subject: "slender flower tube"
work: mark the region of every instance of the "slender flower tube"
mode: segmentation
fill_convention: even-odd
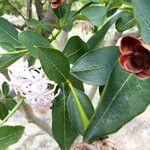
[[[26,61],[27,62],[23,62],[20,67],[15,70],[8,70],[8,72],[10,79],[11,79],[10,84],[13,88],[16,94],[18,94],[24,97],[27,104],[31,105],[32,108],[38,112],[42,113],[46,113],[50,108],[53,104],[53,102],[60,92],[60,90],[59,89],[57,93],[55,93],[56,91],[57,84],[53,81],[48,80],[44,73],[43,74],[42,70],[34,67],[33,66],[28,68],[28,62]]]
[[[51,5],[51,7],[55,9],[61,6],[61,4],[62,6],[65,1],[66,0],[64,0],[49,0],[49,2]]]
[[[150,77],[150,45],[148,44],[146,44],[142,41],[134,37],[130,36],[125,36],[127,37],[122,38],[120,48],[120,50],[122,54],[119,59],[119,61],[123,69],[131,73],[135,73],[136,76],[141,79],[149,79]]]

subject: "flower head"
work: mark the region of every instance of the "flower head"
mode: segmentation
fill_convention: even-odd
[[[146,79],[150,78],[150,45],[148,44],[146,44],[142,41],[134,37],[130,36],[125,36],[127,37],[122,38],[120,48],[120,50],[122,54],[119,59],[121,65],[123,69],[131,73],[135,73],[138,77],[138,78],[142,79]]]
[[[14,71],[8,70],[8,73],[11,80],[10,83],[14,90],[16,94],[18,94],[24,97],[25,97],[26,100],[25,100],[27,104],[31,105],[32,108],[39,112],[44,113],[48,111],[52,105],[55,98],[59,95],[60,91],[60,89],[55,95],[57,84],[53,81],[48,80],[44,73],[43,74],[42,70],[34,67],[29,67],[28,69],[28,62],[26,61],[21,64],[21,66]]]
[[[66,0],[64,0],[49,0],[49,2],[51,5],[51,7],[55,9],[61,6],[61,4],[62,6],[65,1]]]
[[[82,30],[85,31],[86,34],[88,34],[88,33],[93,31],[94,30],[94,26],[89,22],[84,22],[82,26]]]

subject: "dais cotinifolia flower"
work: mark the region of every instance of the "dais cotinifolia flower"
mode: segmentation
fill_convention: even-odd
[[[57,85],[54,81],[52,81],[48,80],[46,76],[42,71],[42,70],[32,66],[33,67],[28,67],[28,62],[26,61],[22,63],[20,67],[15,70],[16,71],[9,69],[8,72],[9,76],[11,80],[10,79],[10,84],[14,90],[16,94],[25,97],[26,104],[29,104],[32,108],[38,112],[42,113],[46,113],[50,108],[52,106],[53,102],[60,92],[60,88],[57,93],[55,93]]]

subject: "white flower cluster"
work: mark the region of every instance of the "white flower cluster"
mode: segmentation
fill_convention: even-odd
[[[13,88],[16,94],[25,97],[26,101],[27,105],[28,104],[34,109],[39,112],[43,113],[47,112],[52,105],[55,98],[59,95],[60,91],[60,88],[56,94],[55,93],[57,85],[54,81],[52,81],[48,80],[45,74],[40,69],[33,67],[28,67],[28,62],[26,61],[22,63],[20,67],[13,71],[12,70],[8,70],[8,72],[10,79],[10,84]]]

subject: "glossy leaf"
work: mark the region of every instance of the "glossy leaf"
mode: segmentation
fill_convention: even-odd
[[[131,1],[133,0],[124,0],[124,3],[128,5],[131,5]]]
[[[70,67],[67,59],[63,53],[57,50],[49,48],[44,48],[40,47],[42,48],[38,48],[38,53],[41,64],[44,71],[49,79],[54,80],[54,81],[59,83],[64,82],[69,78],[69,73]]]
[[[89,51],[89,49],[86,43],[78,36],[73,36],[75,37],[71,37],[68,42],[64,49],[63,53],[65,54],[71,64],[75,63],[82,55]]]
[[[7,42],[0,42],[0,47],[5,50],[9,52],[15,51],[17,49],[9,43]]]
[[[116,15],[109,20],[102,28],[89,39],[87,43],[89,45],[90,49],[100,48],[99,47],[99,46],[104,38],[107,32],[112,25],[113,24],[120,18],[123,13],[120,13]]]
[[[0,104],[0,120],[3,120],[8,114],[8,110],[6,106],[5,108],[5,106],[1,101]]]
[[[53,9],[53,10],[55,14],[58,18],[63,18],[66,12],[66,10],[68,6],[67,4],[64,4],[62,5],[58,8],[57,9]]]
[[[98,26],[102,24],[103,24],[104,20],[105,22],[106,12],[106,8],[101,6],[91,6],[89,7],[88,7],[82,11],[81,10],[81,14],[85,15],[93,25]]]
[[[141,2],[141,0],[132,0],[132,1],[134,8],[134,14],[140,26],[141,34],[141,36],[144,41],[144,42],[149,43],[150,43],[150,37],[146,35],[150,35],[150,14],[149,12],[150,0],[145,0]]]
[[[7,96],[9,92],[9,86],[7,82],[4,82],[2,85],[2,92],[4,96]]]
[[[71,91],[70,94],[68,98],[67,104],[68,108],[69,117],[76,129],[81,134],[83,134],[84,133],[86,129],[84,123],[84,119],[82,118],[81,111],[78,109],[80,109],[75,99],[75,98]],[[85,114],[88,119],[89,120],[90,120],[94,112],[94,109],[92,104],[91,101],[86,94],[76,89],[75,90],[75,91],[80,102],[81,107],[82,107]]]
[[[78,79],[72,75],[70,73],[69,80],[75,88],[83,92],[84,92],[84,89],[83,82]]]
[[[123,14],[116,22],[116,28],[118,32],[122,32],[131,28],[135,26],[136,24],[136,22],[135,17],[134,17],[132,12],[127,12]]]
[[[150,94],[149,90],[150,86],[150,80],[139,80],[135,75],[127,73],[121,68],[119,64],[117,64],[112,73],[102,94],[101,102],[99,104],[95,114],[91,121],[90,125],[87,130],[84,136],[84,141],[91,142],[95,140],[115,132],[132,119],[141,113],[146,109],[150,102]]]
[[[58,143],[61,149],[64,150],[69,150],[70,148],[70,147],[78,135],[78,134],[71,122],[68,115],[67,108],[67,99],[70,91],[67,86],[63,84],[61,87],[61,93],[54,104],[54,106],[52,110],[52,119],[53,117],[52,127],[53,135],[55,139]]]
[[[41,23],[40,21],[32,18],[31,18],[27,20],[26,23],[27,25],[35,27],[39,26]]]
[[[16,54],[14,55],[8,55],[0,57],[0,72],[4,71],[4,70],[16,61],[24,55],[22,54]]]
[[[107,47],[96,50],[93,50],[87,53],[80,58],[74,65],[71,69],[71,74],[85,83],[95,85],[104,85],[108,79],[109,76],[114,64],[115,64],[120,54],[118,47]]]
[[[5,19],[1,17],[0,18],[0,42],[5,42],[9,43],[16,48],[21,47],[22,47],[22,46],[18,40],[18,32],[12,24]]]
[[[37,33],[28,31],[23,31],[25,32],[21,32],[19,35],[19,39],[21,42],[26,48],[27,49],[30,51],[32,56],[36,58],[38,57],[37,54],[37,47],[47,47],[47,48],[51,47],[49,43],[44,37]]]
[[[95,3],[99,3],[101,1],[99,0],[90,0]]]
[[[20,126],[4,126],[0,128],[0,150],[4,150],[9,146],[16,143],[21,137],[24,131],[24,127]]]
[[[12,100],[4,100],[2,102],[8,110],[12,111],[11,110],[16,106],[17,103],[12,97]],[[11,97],[9,96],[7,96],[6,99],[8,98],[11,99]]]
[[[73,23],[75,20],[75,16],[74,18],[75,12],[76,11],[70,11],[70,13],[64,28],[63,30],[67,32],[71,31],[71,30],[73,27]]]
[[[107,11],[111,11],[109,10],[115,9],[122,5],[123,4],[123,0],[109,0],[109,1],[107,5]]]

